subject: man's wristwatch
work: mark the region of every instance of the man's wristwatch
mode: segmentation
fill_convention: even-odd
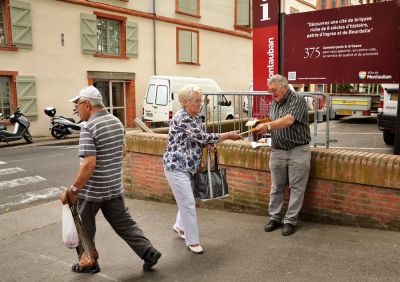
[[[267,130],[270,131],[271,131],[271,127],[270,123],[267,123]]]
[[[70,188],[73,193],[78,193],[78,188],[72,185]]]

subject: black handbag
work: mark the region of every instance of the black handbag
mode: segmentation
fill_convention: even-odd
[[[194,197],[202,201],[206,201],[210,200],[223,198],[229,196],[228,185],[226,179],[226,169],[220,169],[218,166],[218,159],[216,150],[214,151],[215,157],[215,165],[213,169],[211,167],[211,154],[209,149],[207,149],[207,169],[202,172],[198,172],[195,174]]]

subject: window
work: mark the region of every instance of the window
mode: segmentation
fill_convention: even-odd
[[[168,90],[167,86],[163,85],[161,85],[157,87],[157,92],[156,101],[156,105],[167,105],[168,99]]]
[[[336,8],[337,6],[336,0],[332,0],[331,3],[332,8]]]
[[[199,48],[199,32],[197,31],[179,28],[177,28],[177,63],[195,64],[199,64],[199,56],[198,52]]]
[[[166,106],[168,103],[168,87],[165,85],[160,85],[156,87],[156,85],[152,84],[150,85],[149,86],[148,91],[146,97],[146,103],[149,104],[154,104],[162,106]]]
[[[30,3],[24,2],[17,0],[0,0],[0,50],[10,50],[14,51],[18,49],[15,48],[32,48],[32,38],[31,15],[31,10]]]
[[[119,119],[124,126],[126,123],[126,118],[125,114],[126,108],[126,102],[125,98],[126,94],[125,83],[124,81],[104,80],[98,80],[93,83],[94,87],[98,88],[103,97],[103,102],[106,110],[107,110]]]
[[[0,46],[8,44],[8,32],[6,23],[5,6],[5,2],[4,0],[0,0]]]
[[[179,13],[192,16],[199,17],[200,17],[200,0],[176,0],[176,13]]]
[[[6,76],[0,76],[0,111],[3,115],[3,117],[7,116],[11,114],[11,98],[10,81],[10,77]]]
[[[326,0],[322,0],[321,3],[321,9],[326,9]]]
[[[150,84],[152,85],[149,85],[148,91],[146,97],[146,103],[149,104],[153,104],[155,99],[156,93],[156,86],[154,84]]]
[[[119,21],[101,18],[97,18],[97,51],[100,53],[112,55],[121,55],[121,22]]]
[[[243,29],[247,30],[251,28],[251,15],[250,0],[235,0],[235,28],[239,29]]]
[[[346,6],[345,0],[341,0],[341,7],[342,7]]]
[[[96,56],[103,57],[120,58],[125,59],[128,57],[138,57],[138,24],[134,22],[128,22],[125,17],[118,16],[95,12],[94,15],[90,14],[81,14],[81,47],[82,53],[94,54]]]
[[[21,111],[31,120],[37,119],[38,113],[37,114],[36,92],[36,88],[35,77],[29,76],[17,76],[18,73],[13,71],[0,71],[0,111],[4,116],[12,114],[18,104],[21,106]]]

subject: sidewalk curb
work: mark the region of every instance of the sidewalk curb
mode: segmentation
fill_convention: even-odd
[[[38,137],[34,137],[33,139],[33,143],[29,144],[23,139],[16,141],[10,142],[8,143],[0,142],[0,148],[9,148],[19,146],[35,146],[56,145],[74,145],[79,143],[79,134],[75,134],[62,139],[56,139],[50,136]]]

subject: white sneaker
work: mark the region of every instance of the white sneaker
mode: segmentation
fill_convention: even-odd
[[[173,230],[178,234],[180,238],[184,240],[186,239],[185,236],[184,232],[176,227],[177,226],[173,226]]]
[[[203,249],[200,245],[196,246],[192,246],[188,245],[189,250],[194,253],[198,254],[202,254],[204,250]]]

